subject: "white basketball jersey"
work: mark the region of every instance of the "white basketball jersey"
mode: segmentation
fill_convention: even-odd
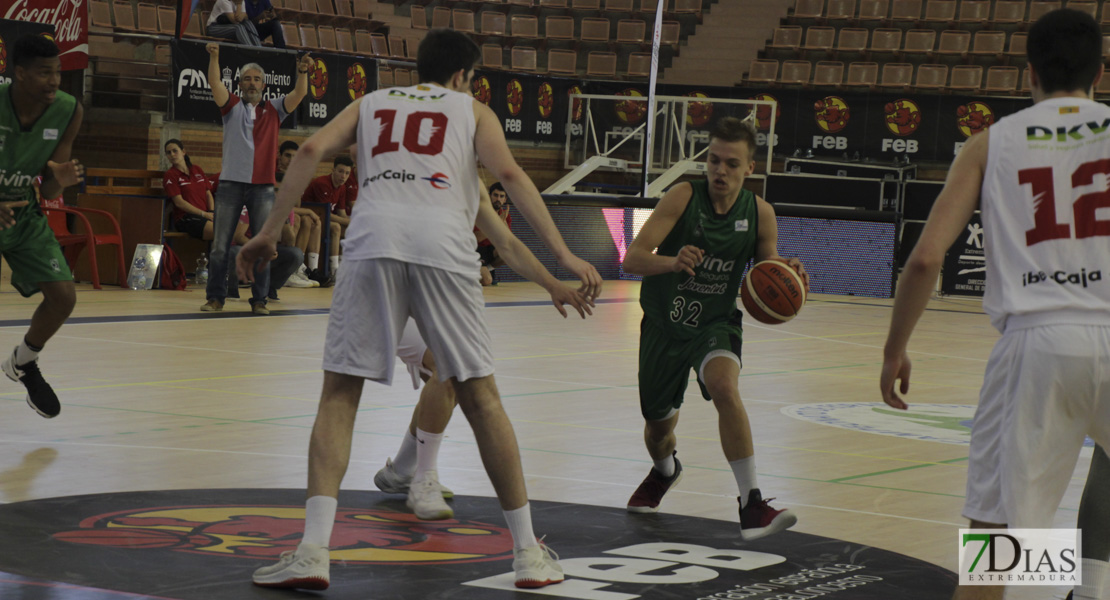
[[[472,97],[432,85],[415,86],[378,90],[361,98],[357,137],[359,190],[343,249],[346,259],[387,258],[434,267],[477,277],[479,265],[473,229],[479,202],[479,183],[474,145],[475,123]]]
[[[1110,320],[1110,205],[1110,108],[1090,100],[1075,98],[1049,99],[1002,119],[988,130],[989,144],[988,159],[981,192],[981,204],[987,272],[987,286],[983,304],[995,327],[1003,331],[1009,316],[1041,313],[1046,323],[1105,322]]]

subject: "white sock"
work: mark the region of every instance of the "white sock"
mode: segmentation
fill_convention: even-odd
[[[329,264],[332,271],[338,269],[340,262],[340,255],[329,256]]]
[[[417,451],[418,443],[416,438],[410,431],[406,431],[400,448],[392,461],[394,469],[398,474],[409,477],[413,476],[416,470],[417,460]]]
[[[325,547],[329,546],[337,509],[337,498],[319,495],[308,499],[306,503],[306,516],[303,542]]]
[[[527,503],[520,508],[503,512],[514,541],[514,549],[521,549],[540,545],[532,529],[532,522],[530,512],[530,505]]]
[[[318,268],[319,258],[319,253],[306,253],[306,263],[309,270],[314,270]]]
[[[1073,588],[1073,600],[1101,600],[1105,597],[1103,589],[1110,573],[1110,563],[1092,559],[1082,558],[1082,585]]]
[[[752,489],[758,488],[757,477],[755,466],[755,455],[729,462],[738,486],[741,509],[747,503],[749,494]]]
[[[416,472],[418,477],[425,472],[437,470],[437,460],[439,448],[443,437],[443,433],[430,433],[418,428],[417,430],[416,439],[418,443],[416,450],[417,457]]]
[[[673,453],[664,459],[658,459],[660,460],[653,459],[654,468],[666,477],[670,477],[674,475],[675,469],[675,465]]]
[[[34,348],[29,345],[25,338],[16,349],[14,361],[16,365],[23,365],[36,360],[42,348]]]

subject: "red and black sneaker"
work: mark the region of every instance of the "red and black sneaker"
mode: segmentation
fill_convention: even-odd
[[[740,509],[741,537],[744,541],[751,541],[774,534],[787,529],[796,524],[798,518],[788,509],[778,510],[771,507],[769,503],[773,498],[764,500],[759,489],[752,489],[749,494],[748,502]]]
[[[672,476],[667,477],[653,467],[649,473],[631,497],[627,506],[627,511],[635,513],[654,513],[658,511],[658,507],[664,495],[679,482],[682,476],[683,468],[675,452],[672,456],[675,464],[675,471]]]

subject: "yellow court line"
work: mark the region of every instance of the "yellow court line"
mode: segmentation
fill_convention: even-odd
[[[851,457],[900,462],[923,465],[931,465],[954,466],[953,462],[949,463],[909,459],[844,452],[796,447],[770,444],[754,444],[759,448],[769,448]],[[528,423],[540,425],[565,427],[612,432],[641,434],[642,430],[631,430],[607,427],[580,425],[535,420],[513,419],[514,423]],[[719,442],[719,438],[709,438],[694,436],[676,435],[678,439],[714,442]]]

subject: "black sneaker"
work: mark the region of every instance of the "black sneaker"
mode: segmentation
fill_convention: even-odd
[[[634,513],[654,513],[658,511],[658,507],[665,493],[677,484],[682,477],[683,469],[680,462],[674,452],[675,472],[671,477],[666,477],[653,467],[649,473],[628,501],[627,510]]]
[[[23,383],[28,393],[26,399],[29,406],[46,419],[56,417],[60,412],[60,403],[55,393],[49,384],[43,379],[36,360],[22,365],[15,365],[15,350],[2,365],[2,369],[9,379]]]
[[[335,285],[335,279],[334,270],[327,275],[324,275],[322,269],[315,269],[308,271],[306,275],[308,279],[315,281],[319,284],[321,288],[331,287]]]

